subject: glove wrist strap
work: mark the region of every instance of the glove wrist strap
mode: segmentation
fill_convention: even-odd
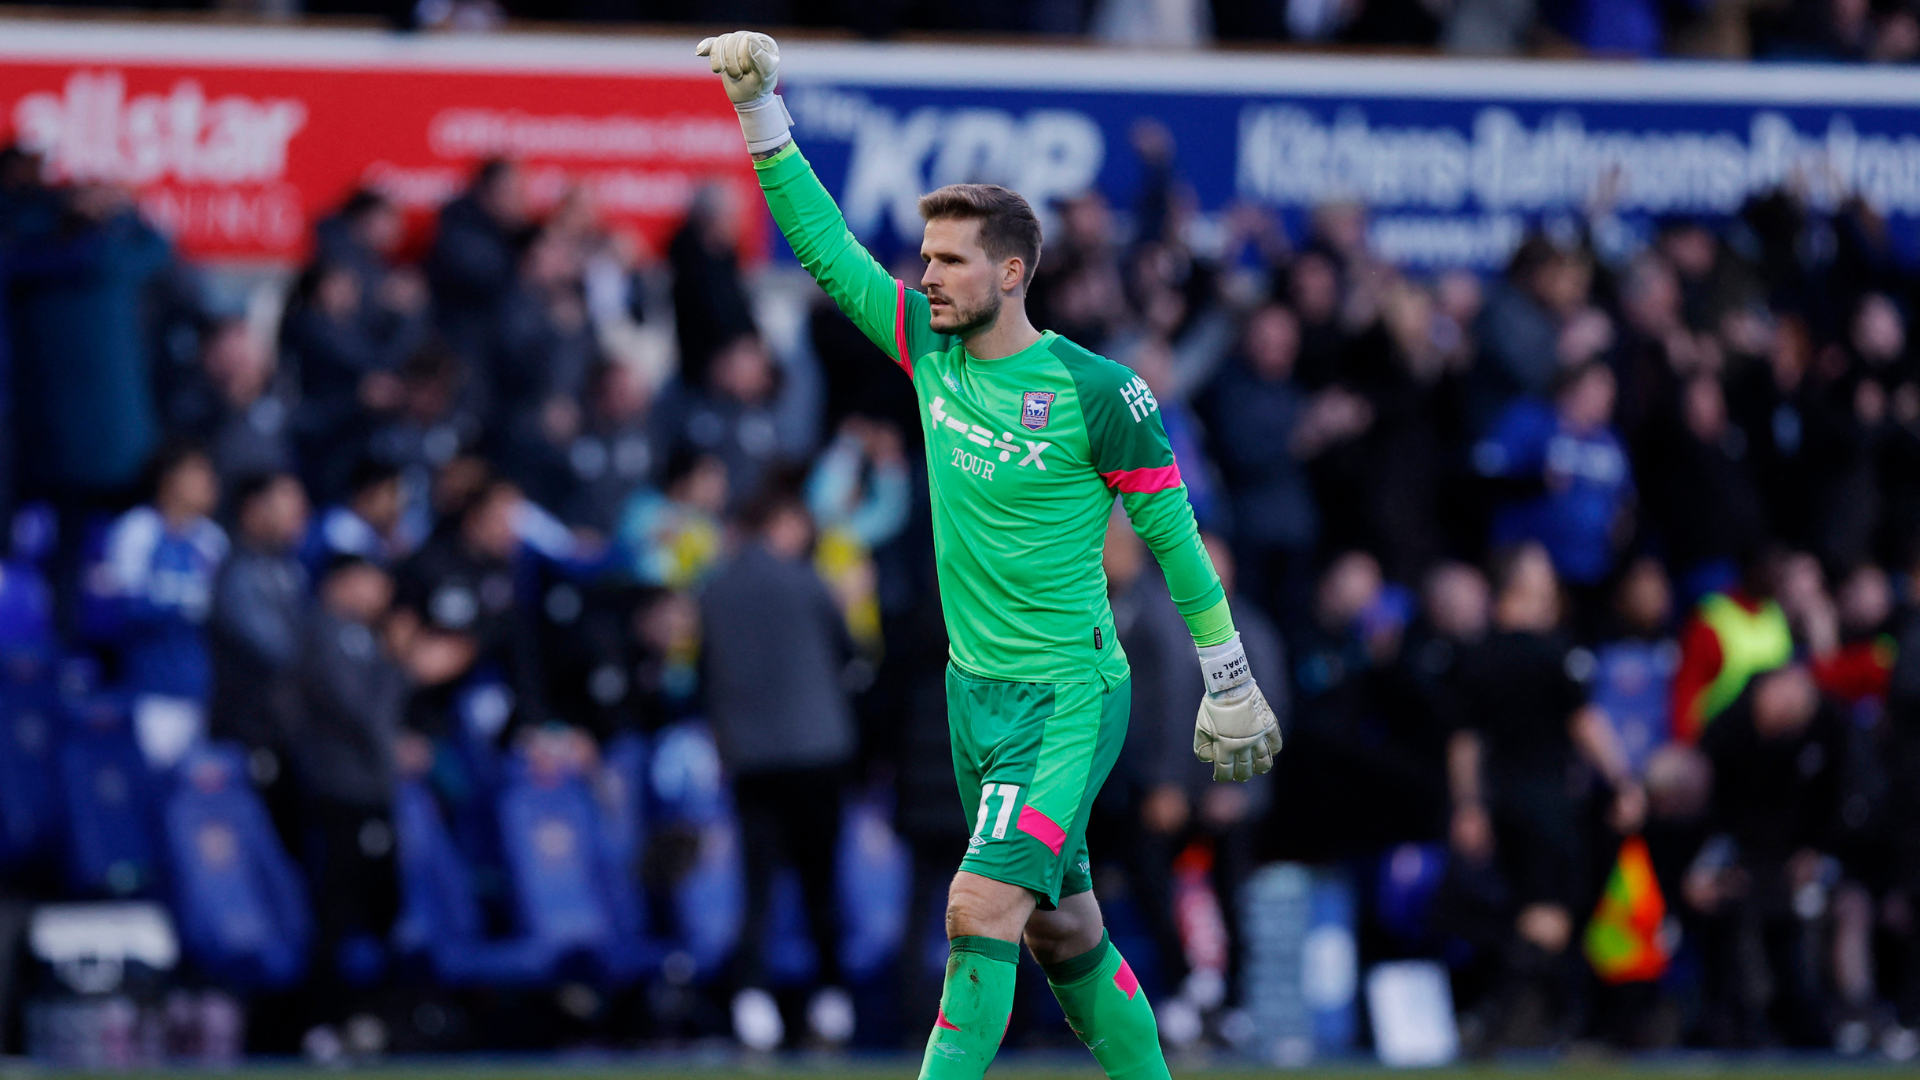
[[[781,97],[769,91],[747,102],[735,104],[735,108],[750,152],[757,154],[777,149],[791,140],[790,128],[791,118]]]
[[[1251,681],[1251,674],[1240,635],[1237,631],[1230,640],[1219,645],[1198,647],[1206,692],[1211,695],[1219,695]]]

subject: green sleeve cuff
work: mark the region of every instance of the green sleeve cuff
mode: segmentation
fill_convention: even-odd
[[[1203,647],[1227,643],[1233,636],[1235,631],[1227,599],[1222,595],[1214,604],[1198,612],[1185,617],[1196,646]]]

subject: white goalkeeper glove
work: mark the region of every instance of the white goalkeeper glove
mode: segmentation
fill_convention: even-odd
[[[774,94],[779,62],[779,48],[773,37],[757,32],[737,31],[701,40],[695,54],[709,58],[712,71],[722,76],[725,91],[735,107],[750,151],[757,154],[776,149],[790,140],[791,118],[779,96]]]
[[[1215,780],[1243,781],[1272,770],[1274,756],[1281,748],[1282,740],[1275,715],[1251,675],[1238,632],[1226,644],[1199,647],[1206,689],[1198,714],[1193,747],[1200,761],[1213,763]]]

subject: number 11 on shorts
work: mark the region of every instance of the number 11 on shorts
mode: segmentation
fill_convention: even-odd
[[[983,786],[974,832],[976,838],[985,835],[986,825],[992,808],[991,802],[996,796],[1001,800],[995,817],[991,837],[997,839],[1004,838],[1013,811],[1019,802],[1020,787],[1016,785],[990,783]]]

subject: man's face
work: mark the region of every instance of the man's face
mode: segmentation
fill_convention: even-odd
[[[926,222],[921,253],[926,265],[921,284],[931,304],[930,327],[934,332],[963,336],[992,324],[998,318],[1004,296],[1002,288],[1010,266],[1019,260],[991,260],[980,242],[980,221],[967,219],[937,219]]]

